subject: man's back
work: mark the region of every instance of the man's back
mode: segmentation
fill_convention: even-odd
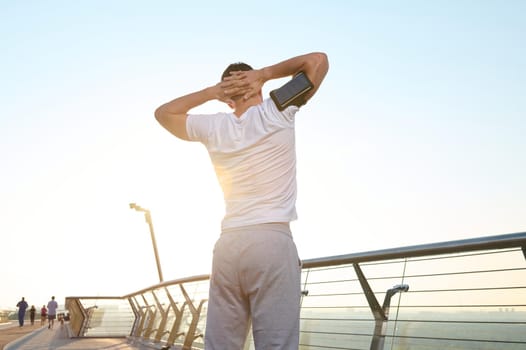
[[[27,309],[28,305],[26,301],[24,300],[20,300],[22,301],[18,302],[17,307],[19,307],[20,312],[21,311],[25,311]]]
[[[58,307],[58,303],[53,299],[54,300],[49,301],[47,307],[49,316],[50,315],[55,315]]]
[[[295,201],[296,197],[296,172],[294,122],[294,117],[298,107],[292,107],[280,113],[271,100],[266,98],[261,104],[251,107],[239,118],[232,114],[222,113],[215,115],[190,115],[188,119],[188,132],[190,139],[202,142],[207,148],[224,195],[226,211],[222,227],[229,228],[271,222],[288,222],[296,219]]]

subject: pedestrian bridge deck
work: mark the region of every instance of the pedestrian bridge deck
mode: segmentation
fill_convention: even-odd
[[[33,326],[25,326],[21,328],[17,325],[3,331],[5,337],[19,335],[20,337],[15,340],[8,343],[2,350],[47,350],[51,349],[60,350],[97,350],[101,349],[108,350],[151,350],[152,348],[142,343],[132,343],[129,339],[124,337],[112,338],[70,338],[67,325],[56,324],[52,330],[47,327]],[[21,330],[30,331],[25,334]]]

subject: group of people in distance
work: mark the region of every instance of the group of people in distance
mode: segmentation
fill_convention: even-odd
[[[48,329],[52,329],[54,325],[54,321],[57,317],[58,304],[55,300],[55,296],[52,296],[51,300],[48,302],[47,306],[43,305],[40,311],[41,317],[41,326],[45,325],[46,319],[48,320]],[[18,311],[18,317],[19,325],[21,328],[24,324],[25,316],[26,311],[29,306],[24,297],[17,303]],[[33,304],[29,310],[30,314],[30,319],[31,325],[34,325],[36,310],[35,306]]]

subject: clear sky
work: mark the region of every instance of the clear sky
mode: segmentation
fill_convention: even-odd
[[[275,1],[35,1],[0,1],[0,280],[0,307],[13,308],[23,295],[30,305],[42,306],[53,294],[61,304],[66,296],[123,295],[159,282],[149,231],[143,215],[128,208],[131,201],[151,211],[165,281],[208,272],[223,210],[222,196],[203,145],[178,140],[159,126],[152,115],[157,106],[176,97],[216,83],[227,64],[243,60],[258,68],[310,51],[327,52],[331,67],[321,89],[297,116],[298,202],[299,220],[292,225],[296,244],[303,259],[428,243],[526,231],[526,1]],[[198,108],[198,112],[228,111],[228,106],[213,101]],[[271,81],[263,88],[266,94],[284,81]]]

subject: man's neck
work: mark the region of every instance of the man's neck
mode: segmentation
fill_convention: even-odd
[[[245,101],[241,98],[237,101],[235,103],[235,108],[234,113],[238,118],[242,116],[250,107],[260,104],[262,102],[262,98],[259,96],[254,96],[249,99]]]

